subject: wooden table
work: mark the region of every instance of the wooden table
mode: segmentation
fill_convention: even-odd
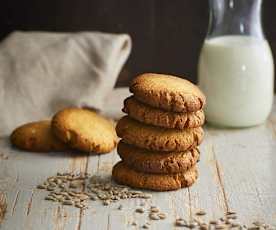
[[[255,220],[264,221],[270,224],[276,224],[276,104],[268,121],[263,126],[245,129],[217,129],[209,127],[205,127],[206,134],[205,139],[201,147],[201,160],[199,164],[200,175],[198,180],[191,188],[170,192],[152,192],[153,196],[152,200],[147,202],[157,205],[169,215],[165,220],[157,221],[151,221],[151,229],[180,229],[174,226],[175,219],[179,216],[188,219],[192,218],[198,209],[204,209],[207,213],[206,220],[220,217],[228,210],[235,210],[239,217],[239,222],[248,224]],[[34,188],[49,176],[54,175],[59,171],[88,172],[109,177],[113,165],[120,159],[115,151],[109,154],[98,156],[75,155],[71,153],[58,153],[44,154],[21,152],[11,147],[7,138],[3,137],[0,141],[0,151],[1,155],[0,162],[0,191],[4,192],[7,197],[8,208],[3,222],[0,228],[5,230],[30,229],[38,230],[43,229],[55,230],[64,229],[68,230],[93,229],[139,229],[139,226],[131,226],[131,222],[136,219],[140,225],[146,222],[146,216],[133,212],[139,204],[139,199],[125,200],[121,202],[125,208],[121,211],[117,209],[119,203],[103,206],[101,202],[96,201],[89,203],[89,208],[84,211],[71,207],[61,205],[43,200],[46,192]],[[112,101],[113,106],[121,107],[121,98],[117,98],[117,104]]]

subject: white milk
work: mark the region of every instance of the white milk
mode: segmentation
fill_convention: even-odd
[[[271,110],[273,99],[274,70],[273,65],[273,60],[270,48],[266,40],[261,40],[247,36],[223,36],[211,39],[207,39],[204,44],[201,53],[199,63],[199,85],[207,97],[206,117],[208,122],[221,126],[242,127],[257,125],[262,123],[266,120]]]

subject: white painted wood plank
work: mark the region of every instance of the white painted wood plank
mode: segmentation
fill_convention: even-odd
[[[39,229],[53,229],[58,229],[59,225],[66,221],[63,225],[69,226],[65,229],[73,229],[78,223],[79,210],[76,209],[68,210],[68,207],[64,207],[64,211],[68,213],[67,217],[61,216],[62,211],[61,207],[56,204],[43,200],[46,192],[35,189],[36,185],[44,181],[48,177],[54,175],[59,171],[67,171],[74,170],[74,167],[78,167],[78,163],[74,163],[75,161],[71,154],[67,153],[56,153],[46,154],[30,153],[16,150],[10,147],[10,145],[7,139],[0,139],[1,151],[8,155],[8,160],[0,161],[0,188],[7,196],[8,206],[6,215],[1,229],[15,229]]]
[[[168,218],[163,221],[152,221],[151,229],[174,229],[174,221],[177,216],[188,218],[199,208],[207,210],[211,218],[215,217],[226,210],[226,206],[237,211],[244,222],[251,222],[256,218],[275,223],[276,211],[275,194],[276,188],[276,173],[275,169],[276,157],[276,107],[275,105],[269,120],[265,125],[256,128],[226,130],[207,127],[207,135],[201,149],[202,153],[200,165],[200,177],[197,183],[189,189],[183,189],[178,191],[161,193],[153,192],[153,200],[147,202],[148,207],[152,203],[168,214]],[[35,189],[36,185],[45,180],[48,176],[55,175],[57,171],[88,172],[106,177],[110,177],[112,165],[120,159],[114,150],[114,153],[98,156],[93,156],[66,154],[40,154],[21,152],[11,148],[7,140],[0,139],[0,151],[8,155],[9,159],[5,160],[0,158],[0,190],[6,192],[8,203],[8,210],[1,229],[43,229],[123,229],[137,229],[148,220],[146,215],[142,215],[134,212],[135,208],[140,204],[141,200],[137,199],[121,201],[124,207],[122,211],[117,211],[118,203],[107,207],[98,202],[90,202],[89,209],[81,213],[78,209],[66,207],[42,200],[46,192]],[[133,219],[137,219],[140,224],[136,227],[130,226]],[[220,172],[221,182],[218,178],[217,166]],[[226,199],[224,200],[223,187]]]
[[[206,216],[200,219],[207,221],[220,218],[227,210],[227,204],[225,201],[223,193],[223,188],[220,183],[218,175],[216,161],[213,150],[213,142],[212,137],[208,134],[208,130],[205,128],[205,137],[204,141],[200,147],[200,151],[201,153],[200,157],[200,161],[198,165],[199,173],[199,178],[197,182],[189,189],[190,193],[191,201],[191,210],[193,218],[197,218],[196,213],[197,211],[202,210],[206,211]]]
[[[247,129],[219,130],[209,128],[209,133],[211,133],[214,145],[214,150],[219,166],[221,169],[222,178],[228,203],[230,208],[236,210],[239,214],[241,221],[248,224],[253,221],[259,220],[268,222],[272,224],[276,224],[275,216],[276,212],[276,206],[275,202],[276,196],[276,170],[275,166],[276,162],[276,140],[272,131],[268,128],[268,124],[264,124],[264,125]]]

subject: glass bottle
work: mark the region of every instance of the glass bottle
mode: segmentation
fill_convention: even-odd
[[[263,33],[261,21],[261,8],[262,0],[209,0],[210,15],[208,32],[201,51],[198,67],[199,86],[205,94],[207,98],[207,105],[205,110],[207,122],[218,126],[237,127],[245,127],[257,125],[263,123],[267,118],[271,110],[273,99],[274,77],[274,68],[272,54],[268,43]]]

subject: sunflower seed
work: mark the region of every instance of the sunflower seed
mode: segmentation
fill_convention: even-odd
[[[137,222],[135,221],[134,221],[130,224],[133,226],[137,226]]]
[[[227,211],[226,215],[236,215],[236,212],[232,211]]]
[[[149,216],[150,219],[153,220],[158,220],[161,218],[155,213],[150,213]]]
[[[67,186],[64,184],[59,184],[60,189],[61,188],[65,188]]]
[[[201,230],[208,230],[208,226],[205,222],[204,224],[202,224],[199,226]]]
[[[151,194],[143,193],[139,195],[139,198],[149,199],[153,197],[152,196]]]
[[[206,213],[204,210],[200,210],[196,212],[196,215],[202,216],[207,214]]]
[[[97,198],[95,195],[91,195],[90,198],[90,199],[94,201],[98,199]]]
[[[234,219],[226,219],[225,222],[225,224],[230,225],[228,224],[232,224],[233,220]]]
[[[66,200],[61,203],[64,205],[73,205],[74,204],[73,201],[69,200]]]
[[[75,207],[79,208],[83,208],[83,205],[77,203],[76,205],[75,203]]]
[[[84,194],[81,194],[78,196],[80,200],[86,200],[90,197]]]
[[[104,206],[108,206],[110,203],[110,201],[108,200],[104,200],[103,203]]]
[[[49,186],[54,187],[58,186],[57,185],[56,183],[52,182],[51,183],[50,181]]]
[[[218,223],[218,221],[216,220],[210,220],[209,223],[213,225],[219,224]]]
[[[118,210],[122,210],[123,209],[123,205],[120,204],[118,207]]]
[[[235,214],[230,214],[226,216],[228,217],[226,218],[231,219],[237,219],[237,215]]]
[[[75,181],[72,181],[69,186],[71,188],[78,188],[80,184]]]
[[[49,186],[47,186],[47,191],[54,191],[55,189],[55,187]]]
[[[139,207],[140,208],[136,208],[135,212],[140,213],[144,213],[144,209]]]
[[[175,225],[178,226],[182,226],[182,227],[186,226],[187,227],[188,226],[186,221],[183,219],[182,218],[178,218],[177,220],[176,218]]]
[[[37,189],[46,189],[46,186],[44,185],[37,185]]]
[[[220,229],[224,229],[228,227],[224,224],[219,224],[215,226],[215,229],[219,230]]]
[[[146,224],[145,223],[142,227],[142,228],[147,229],[149,229],[149,226]]]
[[[154,213],[158,213],[159,211],[160,210],[156,207],[151,207],[150,210],[150,212]]]
[[[167,217],[165,213],[159,213],[157,214],[160,219],[166,219],[166,217]]]
[[[192,229],[196,227],[197,225],[198,227],[198,223],[197,222],[193,222],[189,224],[188,227]]]
[[[48,196],[43,199],[47,200],[52,201],[57,201],[55,198]]]

